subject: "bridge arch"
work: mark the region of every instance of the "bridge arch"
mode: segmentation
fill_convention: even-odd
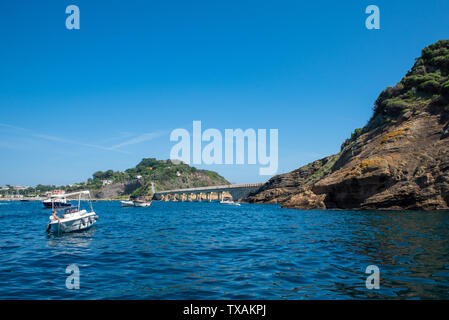
[[[221,199],[217,199],[222,201],[224,192],[228,192],[232,197],[233,201],[238,201],[246,197],[251,193],[257,191],[264,183],[255,183],[253,184],[239,184],[227,185],[215,186],[192,188],[181,189],[161,191],[155,193],[154,196],[156,200],[164,199],[170,201],[171,196],[183,199],[187,199],[187,201],[192,201],[193,195],[198,202],[200,198],[203,200],[203,194],[206,194],[206,200],[211,201],[212,193],[217,193]]]

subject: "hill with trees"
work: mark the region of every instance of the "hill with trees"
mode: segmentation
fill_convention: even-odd
[[[227,180],[217,173],[213,171],[205,170],[200,170],[187,164],[174,160],[158,160],[154,158],[145,158],[134,167],[121,171],[108,170],[106,171],[97,171],[85,182],[71,184],[66,186],[51,186],[39,185],[22,191],[19,193],[26,196],[33,195],[42,195],[46,192],[58,189],[64,190],[70,192],[81,190],[90,190],[95,198],[123,198],[144,196],[148,196],[152,194],[152,185],[156,191],[184,188],[202,187],[209,186],[230,184]]]

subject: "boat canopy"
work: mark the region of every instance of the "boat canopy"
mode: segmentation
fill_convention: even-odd
[[[90,195],[90,191],[86,190],[85,191],[81,191],[69,193],[63,194],[52,195],[52,198],[64,198],[73,196],[82,195]]]

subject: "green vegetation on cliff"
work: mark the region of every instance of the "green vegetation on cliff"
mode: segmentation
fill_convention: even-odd
[[[48,186],[40,185],[20,192],[20,194],[27,195],[35,195],[40,194],[57,189],[61,189],[69,192],[87,189],[91,190],[96,196],[101,198],[120,197],[134,197],[148,195],[152,194],[152,182],[156,191],[184,188],[202,187],[214,185],[221,185],[230,184],[227,180],[215,172],[207,170],[200,170],[179,161],[163,160],[158,160],[154,158],[145,158],[133,168],[126,169],[125,171],[115,171],[111,170],[95,172],[86,182],[78,183],[65,186]]]
[[[441,40],[423,49],[421,57],[417,58],[413,67],[400,82],[393,87],[388,87],[380,94],[375,103],[373,116],[363,128],[356,129],[349,138],[342,145],[342,149],[358,138],[362,134],[390,123],[397,123],[407,119],[414,115],[418,115],[424,111],[443,114],[444,116],[449,117],[449,40]]]
[[[93,190],[100,190],[107,189],[110,185],[114,186],[120,183],[126,185],[133,183],[134,187],[130,188],[132,191],[120,190],[120,196],[138,196],[147,195],[152,193],[152,182],[156,191],[184,188],[201,187],[215,185],[229,184],[229,182],[217,173],[212,171],[204,170],[200,170],[178,161],[164,160],[158,160],[154,158],[145,158],[133,168],[126,169],[125,172],[109,170],[104,172],[100,171],[94,173],[92,178],[88,180],[86,185],[82,186],[77,186],[77,188],[87,188]],[[109,196],[117,196],[111,194],[105,193]]]

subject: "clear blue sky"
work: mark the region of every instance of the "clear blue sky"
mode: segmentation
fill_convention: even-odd
[[[201,120],[204,128],[279,128],[279,173],[286,172],[317,159],[339,151],[340,145],[355,128],[363,126],[370,117],[373,103],[383,88],[398,82],[411,67],[422,48],[440,39],[449,39],[449,2],[444,0],[413,1],[260,1],[91,1],[41,1],[1,0],[0,5],[0,184],[65,184],[85,180],[98,170],[122,170],[134,166],[144,157],[168,158],[173,143],[169,141],[169,132],[179,127],[191,130],[192,120]],[[238,183],[264,181],[269,178],[258,174],[259,165],[243,166],[213,166],[199,167],[218,171],[230,181]],[[77,4],[81,12],[81,30],[65,29],[65,6]],[[381,12],[381,30],[367,30],[365,8],[371,4],[379,5]]]

